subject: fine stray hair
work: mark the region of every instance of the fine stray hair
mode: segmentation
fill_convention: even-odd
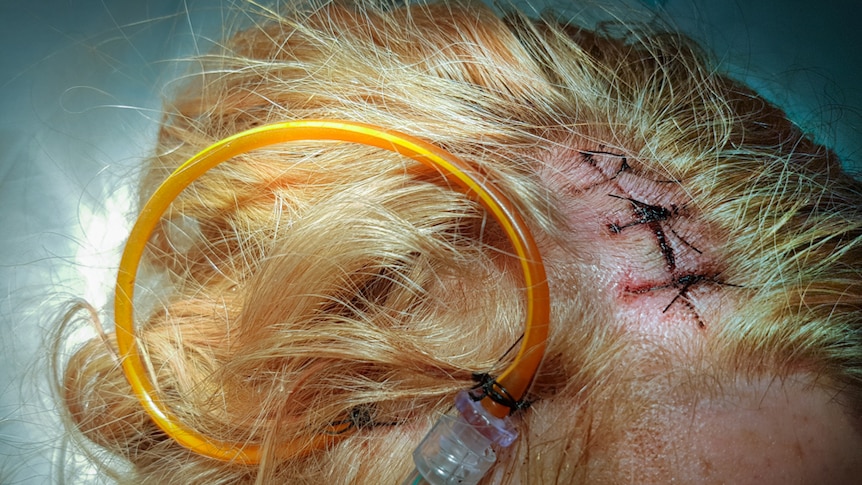
[[[516,202],[544,246],[554,307],[548,352],[530,397],[533,407],[514,416],[523,437],[501,455],[488,483],[612,482],[593,450],[648,414],[658,391],[697,397],[715,395],[736,379],[781,379],[803,372],[834,395],[858,421],[862,407],[862,185],[843,172],[832,152],[808,139],[780,111],[747,88],[716,71],[706,55],[681,35],[608,24],[598,31],[510,12],[501,16],[481,4],[450,2],[387,7],[373,2],[288,4],[199,59],[200,68],[166,106],[155,156],[147,164],[140,187],[143,200],[182,162],[216,141],[258,125],[294,119],[347,119],[401,130],[435,144],[478,166]],[[268,454],[258,466],[244,466],[197,456],[164,436],[140,406],[120,368],[113,335],[102,333],[57,366],[58,387],[72,434],[104,473],[123,483],[399,483],[412,468],[410,452],[458,391],[475,385],[474,377],[504,369],[524,325],[521,280],[506,240],[473,200],[446,186],[441,177],[389,152],[343,143],[299,142],[255,151],[216,167],[191,185],[173,204],[150,241],[143,278],[151,294],[139,302],[138,338],[160,396],[186,425],[216,439],[255,442],[272,451],[280,440],[306,439],[334,424],[349,423],[358,432],[331,448],[285,461]],[[672,275],[668,280],[622,287],[623,299],[662,294],[661,313],[677,312],[695,323],[672,353],[660,344],[635,351],[631,333],[608,323],[607,306],[582,296],[591,278],[574,279],[587,266],[573,247],[567,199],[607,186],[616,192],[602,197],[617,210],[604,223],[610,238],[644,225],[655,236],[658,269]],[[696,307],[698,292],[727,294],[735,303],[719,323]],[[618,180],[631,176],[681,201],[650,201]],[[596,179],[568,182],[562,166],[592,167]],[[698,260],[697,271],[689,271],[684,259]],[[696,219],[695,229],[674,222]]]

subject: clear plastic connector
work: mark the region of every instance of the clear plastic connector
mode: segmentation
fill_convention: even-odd
[[[496,461],[496,455],[491,445],[507,448],[518,436],[509,419],[500,419],[487,412],[480,402],[474,401],[466,390],[456,396],[455,405],[458,415],[443,415],[437,422],[413,453],[414,462],[419,476],[413,475],[412,481],[408,479],[409,483],[423,483],[421,479],[432,485],[476,485]]]

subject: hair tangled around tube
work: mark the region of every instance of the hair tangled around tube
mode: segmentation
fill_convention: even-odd
[[[785,375],[805,368],[855,406],[862,406],[862,191],[827,150],[808,141],[776,108],[717,72],[702,53],[680,36],[627,29],[596,31],[512,14],[501,17],[481,5],[419,4],[387,9],[368,4],[316,3],[289,8],[230,38],[221,49],[197,59],[202,67],[166,107],[156,155],[146,166],[141,187],[143,201],[181,163],[212,143],[258,125],[301,119],[348,119],[409,132],[479,166],[524,214],[546,254],[555,307],[547,357],[530,396],[537,404],[517,419],[525,437],[500,460],[489,481],[575,482],[604,474],[591,456],[653,402],[636,386],[637,376],[672,376],[686,382],[673,392],[706,393],[714,381],[692,377],[705,368],[718,383],[728,375]],[[262,462],[252,466],[214,460],[192,453],[165,436],[142,409],[121,371],[114,334],[86,343],[67,361],[61,387],[71,424],[89,440],[132,466],[111,468],[106,453],[92,452],[118,480],[141,483],[398,483],[411,468],[409,452],[458,391],[472,386],[474,373],[497,374],[511,362],[524,320],[523,279],[506,238],[473,199],[450,189],[444,179],[393,153],[362,145],[309,141],[265,148],[231,159],[193,182],[167,209],[147,245],[136,304],[139,347],[158,394],[182,423],[213,439],[261,444]],[[671,283],[653,282],[638,291],[619,284],[602,293],[595,289],[611,279],[587,260],[605,248],[572,249],[587,236],[572,229],[592,213],[566,214],[567,202],[600,186],[627,193],[599,199],[617,208],[600,224],[629,238],[635,225],[660,228],[657,271],[671,271]],[[603,299],[615,289],[624,293],[617,303],[673,291],[660,307],[690,319],[702,287],[732,295],[734,305],[718,322],[702,317],[709,336],[674,355],[633,351],[650,346],[613,326]],[[332,425],[354,429],[350,437],[310,455],[281,459],[274,453],[280,442],[309,440]],[[686,203],[646,211],[647,187],[672,188]],[[686,253],[704,260],[709,252],[710,272],[680,274]],[[577,163],[592,175],[577,180],[586,186],[559,185],[567,166]],[[653,365],[675,365],[677,359],[697,359],[697,363],[658,373]],[[697,218],[696,231],[668,225],[673,219]]]
[[[526,299],[526,322],[520,350],[511,365],[496,379],[485,374],[474,399],[482,402],[487,415],[501,419],[522,408],[523,398],[530,386],[543,357],[547,339],[550,308],[549,289],[542,259],[530,230],[510,200],[472,166],[449,153],[406,134],[383,130],[372,125],[336,120],[300,120],[259,126],[222,140],[205,149],[178,167],[148,200],[133,228],[121,260],[115,298],[116,335],[124,372],[140,402],[161,430],[177,442],[204,456],[238,463],[255,464],[260,462],[260,447],[249,443],[215,442],[179,422],[158,397],[155,387],[149,378],[135,341],[134,316],[134,289],[138,266],[151,234],[174,199],[190,184],[214,167],[236,156],[274,145],[298,141],[329,141],[352,142],[384,149],[407,156],[439,174],[443,179],[481,204],[502,229],[522,267]],[[308,430],[314,436],[299,443],[283,442],[278,446],[277,459],[289,459],[324,447],[357,427],[354,416],[367,416],[368,411],[350,409],[349,419],[336,422],[324,430]]]

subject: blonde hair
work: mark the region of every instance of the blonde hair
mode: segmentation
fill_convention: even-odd
[[[683,369],[690,392],[713,392],[712,380],[695,378],[716,362],[710,378],[813,373],[821,385],[840,390],[852,406],[862,406],[862,308],[860,184],[842,172],[832,153],[803,136],[781,112],[744,87],[717,73],[704,54],[680,35],[617,27],[598,32],[512,14],[500,17],[481,5],[451,3],[411,5],[390,9],[365,5],[331,3],[296,6],[232,37],[221,50],[200,57],[201,69],[166,107],[157,151],[142,180],[144,198],[176,167],[204,147],[247,128],[276,121],[319,118],[363,121],[412,133],[480,166],[519,206],[546,247],[555,311],[548,355],[532,394],[534,409],[516,416],[525,437],[503,455],[490,481],[558,479],[590,476],[593,407],[637,389],[619,363],[679,366],[680,358],[701,362]],[[436,417],[450,407],[454,393],[472,385],[474,375],[502,370],[522,330],[521,282],[505,239],[472,201],[399,156],[363,146],[308,141],[255,151],[211,170],[176,199],[150,243],[146,261],[152,296],[140,302],[139,340],[161,396],[186,425],[214,438],[261,443],[267,452],[257,467],[223,463],[193,454],[164,436],[138,404],[117,362],[113,342],[89,341],[68,360],[61,386],[71,424],[89,440],[132,464],[131,470],[110,472],[119,480],[140,483],[397,483],[410,471],[410,452]],[[711,272],[674,279],[675,302],[698,283],[709,283],[737,301],[719,325],[698,321],[712,333],[706,343],[684,348],[682,357],[634,356],[631,336],[607,324],[602,304],[582,298],[573,283],[579,256],[570,243],[573,220],[563,209],[567,198],[586,189],[561,190],[562,166],[574,159],[593,164],[599,155],[612,158],[618,169],[608,180],[628,169],[683,198],[695,228],[677,237],[701,254],[708,246]],[[289,460],[277,460],[271,450],[282,440],[302,439],[345,419],[359,432],[327,450]],[[551,446],[573,448],[565,462],[541,458]],[[582,431],[563,441],[553,426]]]

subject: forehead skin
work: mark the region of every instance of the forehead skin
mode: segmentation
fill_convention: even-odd
[[[684,454],[678,468],[691,478],[681,480],[708,483],[761,484],[858,484],[862,475],[862,438],[841,404],[835,401],[828,391],[803,378],[792,378],[782,381],[766,381],[744,384],[727,396],[699,404],[691,413],[698,423],[679,434],[679,449],[691,451]]]

